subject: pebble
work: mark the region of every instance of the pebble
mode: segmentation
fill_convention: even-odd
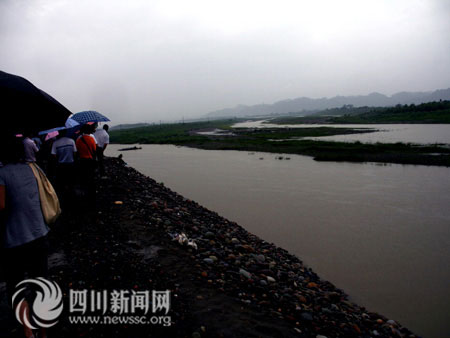
[[[250,273],[247,271],[241,268],[239,271],[239,273],[248,279],[252,278],[251,277],[251,273]]]
[[[339,302],[341,297],[341,295],[339,293],[335,292],[328,292],[326,296],[331,302],[336,303],[334,302]]]
[[[306,312],[303,312],[301,315],[302,318],[307,321],[313,321],[313,317],[310,313]]]
[[[268,282],[273,283],[277,282],[276,281],[273,277],[268,276],[266,277]]]
[[[213,232],[207,231],[209,232],[206,232],[204,236],[209,239],[215,238],[213,237],[215,236]]]
[[[359,334],[361,334],[361,331],[358,325],[354,324],[353,327],[354,330]]]
[[[300,301],[300,302],[305,303],[307,303],[307,299],[302,295],[299,295],[297,296]]]
[[[260,254],[256,256],[257,261],[261,263],[265,262],[265,256],[261,254]]]

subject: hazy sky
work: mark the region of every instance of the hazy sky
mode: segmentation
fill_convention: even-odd
[[[110,117],[114,123],[169,120],[200,116],[214,110],[242,104],[272,103],[279,100],[303,96],[314,97],[329,97],[339,95],[367,94],[375,91],[390,95],[399,91],[426,91],[450,87],[450,0],[312,0],[308,1],[216,0],[0,0],[0,69],[23,76],[56,98],[73,112],[90,109],[97,110]]]

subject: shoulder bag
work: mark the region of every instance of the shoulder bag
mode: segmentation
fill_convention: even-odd
[[[28,163],[37,181],[42,212],[46,223],[50,224],[54,223],[61,213],[60,203],[56,193],[53,187],[43,171],[34,163]]]

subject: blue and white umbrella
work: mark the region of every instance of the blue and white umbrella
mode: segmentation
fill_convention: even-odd
[[[80,125],[80,123],[76,121],[71,118],[68,118],[65,123],[65,127],[68,129],[75,127],[79,125]]]
[[[71,118],[81,124],[85,124],[89,122],[105,122],[110,121],[110,119],[103,115],[95,111],[83,111],[75,114],[71,116]]]

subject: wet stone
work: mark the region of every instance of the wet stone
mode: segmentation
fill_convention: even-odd
[[[239,272],[240,274],[248,279],[252,278],[251,277],[251,273],[250,273],[247,271],[243,269],[240,269]]]
[[[275,283],[276,281],[273,277],[267,276],[267,281],[271,283]]]
[[[206,232],[204,236],[209,239],[211,239],[215,237],[214,233],[209,231],[207,232]]]
[[[256,256],[257,261],[261,263],[265,262],[265,256],[261,254],[260,254]]]
[[[306,320],[307,321],[313,321],[313,317],[310,313],[306,312],[303,312],[301,315],[302,319]]]

